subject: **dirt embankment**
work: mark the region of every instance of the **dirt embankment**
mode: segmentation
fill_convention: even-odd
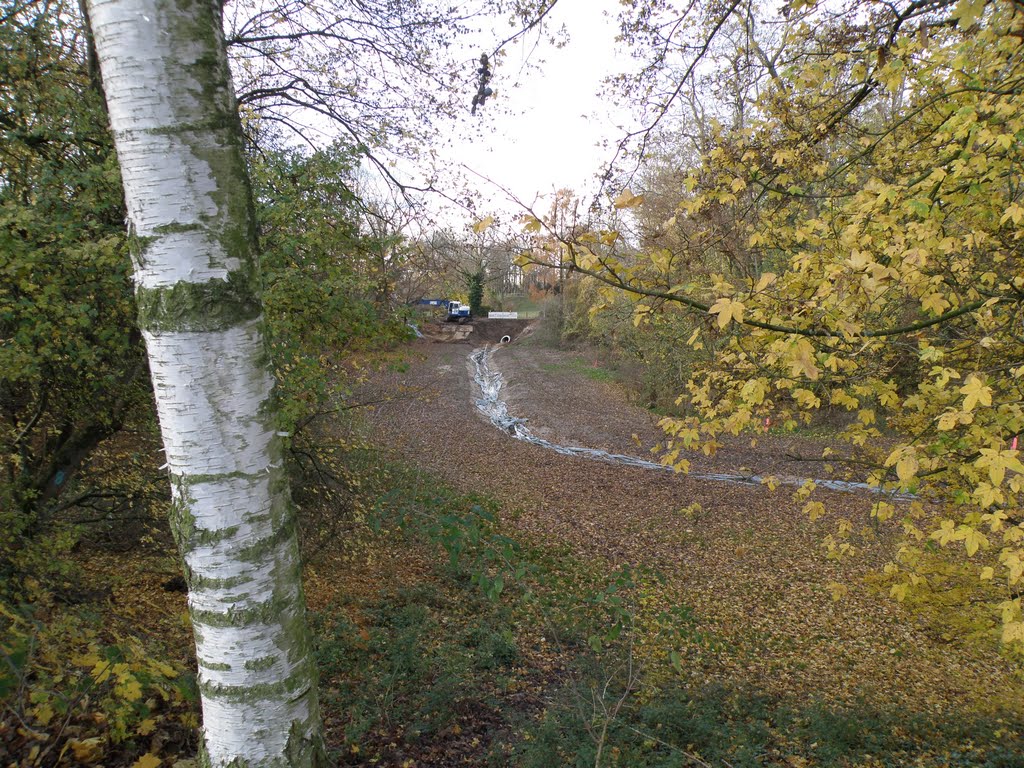
[[[529,334],[532,329],[532,321],[519,320],[478,319],[468,323],[425,323],[419,329],[425,339],[432,342],[451,343],[466,342],[478,346],[503,343],[503,340],[510,342]]]

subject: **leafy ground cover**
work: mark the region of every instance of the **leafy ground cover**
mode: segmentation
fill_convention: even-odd
[[[359,397],[379,403],[365,423],[371,444],[333,423],[317,438],[338,448],[337,462],[348,470],[328,499],[299,484],[305,526],[306,584],[321,671],[321,694],[332,764],[355,766],[939,766],[1024,766],[1019,674],[1013,662],[994,654],[994,618],[935,609],[915,613],[889,599],[883,575],[871,575],[888,539],[851,497],[845,513],[857,521],[863,556],[851,565],[828,560],[813,527],[790,509],[789,493],[701,483],[568,459],[512,443],[474,415],[465,361],[471,345],[421,343],[409,359],[380,366]],[[24,623],[24,663],[4,699],[24,720],[3,733],[8,763],[189,767],[195,746],[191,730],[197,719],[190,631],[169,534],[156,520],[83,542],[75,552],[78,589],[59,599],[39,600],[27,615],[39,625],[63,620],[66,640],[61,648],[41,647]],[[610,448],[639,450],[651,423],[605,413],[630,414],[623,391],[527,347],[512,346],[497,361],[511,381],[511,400],[534,418],[561,413],[548,427],[558,439],[601,439]],[[724,452],[733,459],[784,463],[774,447],[764,455]],[[834,601],[830,585],[846,587],[841,600]],[[580,410],[564,405],[567,390]]]
[[[497,500],[463,495],[430,476],[393,466],[388,468],[388,487],[372,514],[373,541],[360,557],[338,557],[338,551],[310,564],[309,588],[317,632],[328,733],[337,764],[404,766],[462,765],[587,765],[669,766],[680,765],[965,765],[1014,766],[1021,760],[1014,719],[1004,712],[966,713],[957,702],[915,710],[864,695],[840,705],[822,695],[799,697],[766,691],[753,680],[744,685],[690,680],[680,672],[694,654],[724,653],[723,639],[706,629],[692,610],[680,604],[664,610],[652,607],[666,581],[651,570],[621,568],[608,573],[602,563],[579,558],[561,544],[525,544],[504,535]],[[650,646],[652,639],[662,646],[688,650],[660,654]]]
[[[420,358],[402,375],[377,382],[383,389],[432,382],[421,407],[395,403],[381,408],[373,423],[379,437],[462,492],[483,490],[498,499],[500,529],[526,547],[553,547],[560,570],[579,568],[599,575],[582,588],[558,587],[568,601],[601,607],[588,626],[558,617],[573,611],[559,607],[537,616],[550,640],[565,631],[566,680],[550,692],[543,717],[524,726],[512,752],[515,764],[656,765],[1020,765],[1020,680],[1015,662],[997,655],[998,618],[974,608],[913,610],[890,599],[884,574],[877,572],[892,547],[893,531],[870,520],[870,498],[831,494],[828,509],[848,520],[859,556],[845,563],[829,557],[820,529],[809,523],[792,491],[724,485],[613,467],[560,456],[509,440],[476,417],[463,359],[470,345],[420,345]],[[531,430],[560,440],[637,453],[644,449],[651,418],[629,408],[624,392],[610,397],[608,385],[514,343],[495,358],[508,379],[513,413],[530,417]],[[756,450],[738,444],[702,461],[701,468],[797,471],[787,457],[804,437],[777,438],[768,434]]]

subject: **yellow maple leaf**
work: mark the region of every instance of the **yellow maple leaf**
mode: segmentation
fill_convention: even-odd
[[[473,224],[472,227],[473,232],[477,234],[481,234],[493,225],[494,221],[493,216],[488,216]]]
[[[634,327],[638,327],[643,323],[649,321],[649,316],[652,310],[652,309],[649,305],[639,304],[635,307],[633,321]]]
[[[132,768],[156,768],[162,764],[162,759],[151,753],[147,753],[140,757],[132,766]]]
[[[791,362],[792,373],[795,375],[803,375],[810,380],[814,381],[818,379],[820,375],[820,371],[817,366],[815,360],[814,348],[808,340],[804,338],[800,338],[793,346]]]
[[[945,546],[950,541],[954,540],[956,537],[955,523],[951,520],[942,520],[939,529],[933,532],[929,538],[937,541],[941,546]]]
[[[898,602],[903,602],[907,596],[910,586],[907,582],[901,584],[893,585],[890,590],[890,596],[896,598]]]
[[[1017,451],[1013,450],[1007,451],[1002,451],[997,448],[983,448],[978,452],[982,455],[975,460],[974,465],[980,469],[988,469],[988,476],[994,486],[1002,485],[1003,480],[1006,476],[1006,470],[1010,469],[1018,473],[1024,473],[1024,466],[1017,457]]]
[[[978,505],[985,509],[995,504],[1000,504],[1005,498],[999,488],[990,485],[986,482],[979,482],[977,487],[974,490],[974,498],[978,500]]]
[[[836,582],[829,582],[826,586],[832,597],[833,601],[837,602],[843,598],[848,592],[848,588],[846,585]]]
[[[972,557],[978,550],[987,548],[989,544],[988,539],[978,530],[966,526],[962,526],[959,536],[963,538],[968,556]]]
[[[916,474],[919,468],[919,464],[915,456],[911,454],[905,454],[896,465],[897,476],[901,483],[907,484]]]
[[[815,521],[825,514],[826,510],[823,503],[818,501],[811,501],[806,504],[803,509],[803,512],[808,515],[811,522]]]
[[[890,519],[895,514],[895,507],[887,502],[879,501],[873,505],[871,512],[871,516],[876,518],[880,521],[883,522]]]
[[[525,215],[520,219],[520,223],[525,231],[530,232],[536,232],[540,231],[542,227],[542,222],[537,217],[530,215]]]
[[[981,521],[989,526],[992,532],[998,532],[1004,529],[1005,521],[1010,518],[1003,512],[999,510],[988,514],[982,515]]]
[[[47,703],[43,703],[30,710],[36,722],[41,726],[46,727],[52,719],[55,713],[52,707]]]
[[[761,404],[764,400],[766,392],[766,388],[761,379],[750,379],[743,386],[740,393],[745,402],[755,405]]]
[[[1009,544],[1014,544],[1024,540],[1024,524],[1019,524],[1006,529],[1003,535],[1004,541]]]
[[[931,312],[937,316],[940,315],[952,305],[947,301],[945,297],[937,293],[932,293],[922,299],[922,307],[926,310]]]
[[[795,151],[791,150],[784,150],[780,149],[773,154],[772,159],[773,164],[777,166],[782,166],[796,159],[797,155]]]
[[[1006,468],[1010,469],[1017,473],[1024,474],[1024,463],[1022,463],[1018,457],[1020,452],[1015,449],[1002,451],[1001,454]]]
[[[1000,554],[1000,562],[1008,569],[1008,584],[1013,585],[1019,581],[1024,573],[1024,561],[1020,556],[1020,551],[1011,551]]]
[[[715,303],[709,310],[710,313],[717,315],[717,324],[720,329],[724,329],[730,322],[734,321],[738,323],[742,322],[745,308],[741,302],[736,302],[729,298],[724,297],[718,299]]]
[[[820,405],[820,400],[812,391],[801,388],[793,391],[792,396],[799,406],[804,409],[817,409]]]
[[[178,677],[178,671],[176,670],[170,665],[164,662],[158,661],[154,661],[151,666],[162,675],[167,678],[172,679]]]
[[[754,292],[759,292],[763,291],[771,285],[777,280],[777,275],[771,272],[767,272],[762,274],[760,278],[754,287]]]
[[[140,682],[135,677],[128,680],[115,686],[115,693],[125,700],[130,702],[139,700],[142,696],[142,687]]]
[[[1007,221],[1011,221],[1015,225],[1019,225],[1024,218],[1024,207],[1015,202],[1010,204],[1000,219],[1000,225],[1004,225]]]
[[[81,740],[72,738],[68,742],[74,755],[75,759],[82,763],[88,764],[96,762],[103,757],[104,749],[104,743],[102,738],[98,737],[89,738]]]
[[[955,7],[952,16],[958,20],[958,25],[963,29],[968,29],[983,12],[986,4],[984,0],[959,0]]]
[[[960,393],[965,395],[964,404],[964,411],[971,412],[978,403],[985,406],[990,406],[992,402],[991,389],[985,385],[981,378],[972,373],[967,379],[964,386],[959,389]]]
[[[94,666],[90,673],[96,684],[102,684],[110,678],[112,671],[112,666],[110,662],[104,661],[98,661]]]
[[[618,209],[623,209],[635,207],[643,203],[644,199],[644,195],[636,195],[626,188],[617,196],[613,202],[614,207]]]
[[[890,467],[895,466],[898,478],[903,485],[907,485],[916,474],[919,468],[919,462],[917,458],[916,451],[912,446],[901,446],[890,453],[885,462],[885,467]]]
[[[73,664],[81,667],[92,668],[103,667],[109,664],[102,659],[94,651],[87,654],[73,656],[71,660]]]
[[[1024,643],[1024,622],[1017,621],[1006,623],[1003,628],[1002,639],[1004,643],[1020,642]]]

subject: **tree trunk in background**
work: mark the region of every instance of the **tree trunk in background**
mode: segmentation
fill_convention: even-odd
[[[241,146],[241,131],[224,48],[219,3],[200,0],[87,0],[126,195],[141,329],[145,336],[173,493],[172,526],[184,559],[202,695],[204,759],[214,766],[307,766],[321,763],[323,754],[311,643],[305,617],[294,516],[271,406],[272,379],[262,334],[252,206]]]

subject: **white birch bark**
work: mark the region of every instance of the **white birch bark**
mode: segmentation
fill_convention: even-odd
[[[251,206],[240,141],[241,133],[225,55],[218,3],[207,0],[89,0],[89,12],[122,173],[133,239],[136,288],[173,492],[172,524],[184,559],[196,646],[203,714],[203,760],[213,766],[308,766],[323,761],[315,673],[305,616],[294,518],[270,405],[272,382],[261,332]]]

